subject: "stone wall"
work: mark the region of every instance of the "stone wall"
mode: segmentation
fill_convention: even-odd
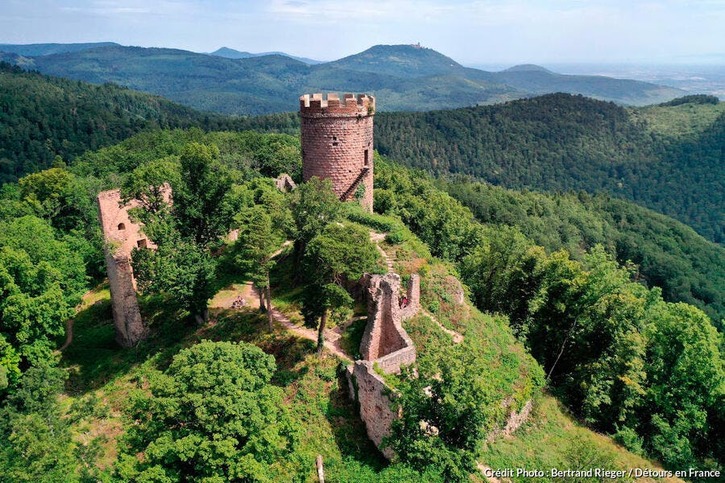
[[[390,431],[393,421],[399,416],[392,409],[392,403],[388,395],[392,394],[381,376],[375,372],[372,361],[357,361],[351,366],[353,379],[357,390],[357,398],[360,408],[360,417],[365,424],[368,437],[380,448],[383,438],[390,435]],[[390,460],[394,455],[393,451],[388,448],[383,448],[382,452]]]
[[[406,306],[401,308],[401,320],[406,320],[417,314],[420,309],[420,275],[411,273],[406,295],[408,302]]]
[[[304,95],[300,97],[301,133],[303,168],[303,179],[307,181],[314,176],[332,181],[334,192],[344,201],[353,200],[360,184],[366,189],[360,204],[369,211],[372,211],[373,201],[373,118],[375,110],[375,101],[374,97],[361,94],[356,97],[347,93],[342,100],[337,94],[329,93],[326,98],[322,94]]]
[[[136,295],[136,287],[131,264],[131,252],[134,247],[156,248],[154,244],[142,233],[140,225],[131,221],[128,210],[140,205],[134,200],[127,204],[122,204],[120,191],[116,189],[102,192],[97,197],[101,224],[105,241],[105,257],[111,294],[113,316],[117,342],[124,347],[133,347],[148,334],[148,330],[142,320]]]
[[[392,273],[384,275],[367,275],[364,281],[367,286],[368,302],[368,321],[361,344],[360,350],[363,360],[358,360],[348,369],[351,397],[356,398],[359,404],[361,418],[365,425],[368,436],[379,448],[385,437],[390,435],[392,422],[400,416],[392,410],[391,398],[394,393],[386,384],[378,371],[390,374],[398,374],[402,366],[413,364],[416,359],[416,350],[412,341],[402,326],[402,321],[416,314],[420,306],[419,296],[420,290],[419,276],[413,275],[407,292],[408,304],[405,308],[400,306],[400,295],[401,281],[399,275]],[[383,448],[383,454],[389,459],[395,456],[391,449]]]
[[[402,321],[416,313],[419,306],[419,280],[417,275],[413,275],[415,282],[411,281],[411,286],[408,292],[408,305],[403,308],[400,304],[400,293],[401,281],[399,275],[392,273],[368,276],[368,323],[363,335],[360,351],[364,360],[375,361],[402,350],[413,348],[404,352],[413,354],[412,364],[415,359],[414,345],[402,326]]]
[[[503,428],[492,431],[487,437],[487,442],[493,442],[497,437],[504,436],[510,436],[523,424],[527,421],[533,408],[532,400],[528,400],[520,411],[511,410],[507,419],[506,425]],[[506,400],[503,405],[508,408],[512,404],[512,400]]]

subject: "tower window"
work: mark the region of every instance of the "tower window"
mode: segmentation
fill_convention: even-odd
[[[366,149],[364,151],[364,166],[369,166],[369,151],[370,150]]]
[[[147,243],[147,239],[141,239],[137,241],[137,244],[138,248],[147,248],[148,244]]]
[[[117,229],[120,231],[127,229],[126,228],[124,223],[119,223]]]

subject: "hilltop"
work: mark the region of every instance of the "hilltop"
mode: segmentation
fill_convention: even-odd
[[[385,100],[377,107],[384,111],[404,110],[415,111],[489,104],[545,93],[564,91],[622,103],[639,105],[667,101],[681,94],[679,90],[636,81],[626,81],[603,77],[562,75],[534,69],[517,69],[495,73],[465,67],[434,50],[414,45],[377,45],[363,52],[334,61],[311,65],[286,55],[259,55],[221,51],[225,56],[202,54],[175,49],[110,46],[46,55],[5,58],[46,74],[97,83],[112,82],[132,88],[159,95],[198,109],[228,114],[246,115],[297,110],[295,100],[289,98],[288,92],[313,92],[327,90],[365,91]]]
[[[303,57],[294,56],[283,52],[277,51],[258,53],[252,53],[244,51],[240,51],[226,47],[222,47],[209,54],[215,56],[233,59],[240,59],[254,57],[259,57],[271,55],[275,55],[284,56],[310,65],[322,63],[320,61]]]
[[[44,309],[43,325],[29,336],[3,325],[3,367],[9,393],[0,412],[0,431],[3,472],[19,479],[52,475],[64,480],[170,478],[262,474],[274,481],[314,478],[315,456],[323,455],[326,474],[330,481],[466,481],[484,465],[575,468],[589,455],[605,468],[660,467],[582,426],[541,389],[547,372],[551,375],[550,389],[580,418],[640,454],[662,458],[669,467],[700,462],[714,468],[719,452],[717,399],[717,335],[697,308],[663,302],[658,294],[630,280],[628,273],[595,248],[580,263],[561,252],[548,254],[515,230],[483,226],[467,209],[435,186],[431,178],[376,158],[376,208],[386,215],[364,213],[353,204],[341,205],[323,183],[306,183],[289,194],[276,190],[273,177],[285,170],[299,176],[299,140],[292,136],[246,132],[204,132],[196,129],[140,133],[124,142],[79,156],[70,168],[55,168],[29,176],[0,195],[0,264],[10,261],[20,270],[2,270],[15,293],[0,309],[18,320]],[[388,463],[368,440],[339,369],[345,358],[326,351],[318,354],[304,327],[310,305],[320,298],[310,274],[322,273],[338,258],[365,252],[371,273],[393,269],[406,281],[419,274],[421,312],[404,323],[418,353],[415,370],[385,375],[385,383],[399,394],[405,418],[393,433],[392,443],[402,460]],[[170,181],[177,196],[172,210],[140,211],[160,249],[132,256],[151,337],[131,351],[115,345],[108,289],[102,284],[80,296],[87,286],[84,271],[97,262],[102,243],[84,235],[98,229],[92,200],[101,187],[118,186],[150,195],[148,182]],[[327,337],[336,339],[342,354],[357,359],[367,311],[359,300],[358,273],[353,270],[330,313]],[[203,224],[221,233],[238,226],[239,243],[213,238],[201,249],[181,231],[196,219],[184,205],[204,209]],[[269,322],[249,284],[269,280],[271,304],[289,323]],[[510,437],[498,434],[510,411],[534,406],[526,424]],[[691,422],[677,426],[679,439],[662,441],[683,407],[697,415],[700,427]],[[196,325],[188,304],[198,294],[211,315],[207,323]],[[556,370],[551,363],[574,316],[582,329],[574,332]],[[65,317],[73,315],[73,339],[55,356],[49,350],[60,345]],[[690,377],[686,390],[671,395],[658,381]],[[27,353],[57,358],[58,364],[20,366]],[[273,254],[269,278],[258,277],[260,251]],[[492,316],[486,289],[504,294]],[[610,413],[621,413],[628,426],[613,428]],[[48,297],[35,298],[33,282],[45,284]],[[698,348],[676,344],[659,336],[663,331]],[[58,449],[51,453],[30,451],[40,442]],[[203,206],[184,192],[211,195]],[[523,314],[539,343],[522,331]],[[627,378],[639,389],[632,392],[617,382]],[[655,412],[659,424],[651,429],[646,418]],[[589,350],[588,340],[602,341],[598,351]],[[54,200],[62,200],[66,210],[54,212]],[[313,247],[296,255],[294,245]],[[582,387],[592,396],[581,403]],[[282,245],[286,236],[301,242]],[[52,260],[58,272],[45,270]]]
[[[95,42],[91,43],[71,43],[67,44],[59,43],[18,44],[0,44],[0,52],[13,53],[22,56],[29,57],[33,57],[74,52],[79,52],[92,49],[104,47],[120,46],[120,44],[113,42]]]

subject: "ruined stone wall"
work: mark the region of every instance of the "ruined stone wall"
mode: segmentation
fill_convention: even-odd
[[[359,185],[363,185],[366,189],[360,204],[369,211],[373,209],[373,118],[375,110],[375,97],[360,94],[356,97],[347,93],[341,100],[337,94],[329,93],[326,98],[321,94],[306,95],[300,96],[301,135],[303,166],[303,179],[307,181],[314,176],[332,181],[334,192],[344,201],[354,199]]]
[[[392,273],[384,275],[368,275],[366,279],[368,298],[368,321],[361,344],[360,351],[363,358],[348,368],[351,396],[359,401],[361,418],[365,425],[369,437],[379,448],[384,438],[390,435],[393,421],[400,416],[393,411],[390,396],[394,394],[377,371],[392,374],[399,373],[403,365],[413,364],[416,359],[416,350],[412,341],[402,326],[402,320],[414,316],[419,307],[420,284],[418,276],[413,274],[407,293],[409,304],[404,308],[400,307],[400,293],[401,281],[399,275]],[[384,455],[389,459],[395,454],[389,449],[382,449]]]
[[[400,293],[401,281],[399,276],[393,272],[383,275],[373,275],[368,278],[368,323],[363,335],[360,351],[364,360],[375,361],[402,350],[413,348],[405,352],[412,354],[413,359],[409,364],[415,360],[415,354],[413,342],[402,327],[402,321],[416,313],[419,306],[419,278],[415,274],[411,280],[411,285],[408,294],[408,304],[404,309],[400,305]]]
[[[136,200],[124,205],[121,201],[120,189],[101,192],[98,196],[99,214],[105,241],[105,257],[111,293],[113,316],[117,342],[124,347],[130,347],[134,346],[147,335],[148,331],[142,320],[136,295],[136,287],[131,264],[131,252],[134,247],[142,247],[155,248],[154,244],[142,233],[140,225],[131,221],[128,210],[140,205]]]
[[[379,448],[385,436],[389,436],[392,424],[398,416],[392,409],[392,404],[389,396],[390,392],[383,378],[375,372],[372,361],[356,361],[352,367],[352,373],[356,386],[361,418],[365,424],[368,436]],[[392,450],[386,448],[381,450],[389,460],[395,455]]]
[[[506,424],[503,428],[492,431],[487,437],[487,442],[493,442],[497,437],[504,436],[510,436],[523,424],[527,421],[533,408],[533,404],[532,400],[528,400],[520,411],[510,410],[509,415],[507,419]],[[503,402],[506,407],[511,406],[512,401],[508,400]]]
[[[420,309],[420,276],[417,274],[411,274],[406,295],[408,300],[408,306],[401,308],[401,320],[406,320],[414,316]]]
[[[386,383],[380,372],[387,374],[399,374],[402,366],[413,364],[417,356],[414,344],[402,326],[402,321],[415,316],[420,309],[420,277],[416,274],[411,275],[406,294],[409,304],[405,307],[400,306],[400,296],[401,280],[398,274],[390,273],[384,275],[366,275],[363,283],[367,285],[368,301],[368,321],[361,343],[360,352],[363,358],[347,368],[350,396],[359,403],[361,418],[365,425],[368,436],[381,450],[387,459],[392,459],[395,455],[390,448],[381,448],[382,440],[391,434],[392,423],[401,416],[393,408],[394,391]],[[509,413],[505,426],[488,434],[488,442],[501,435],[510,435],[526,421],[532,409],[532,402],[528,401],[518,412],[511,409],[512,399],[501,402]],[[455,278],[455,301],[464,298],[463,288]]]

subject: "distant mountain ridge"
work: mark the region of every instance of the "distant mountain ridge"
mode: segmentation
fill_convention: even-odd
[[[68,44],[56,43],[20,44],[0,44],[0,52],[14,53],[23,56],[31,56],[31,57],[82,51],[96,48],[105,47],[120,46],[120,44],[113,42],[95,42],[93,43],[72,43]]]
[[[640,82],[592,76],[559,75],[541,68],[517,67],[501,72],[491,72],[465,67],[435,50],[414,45],[376,45],[363,52],[334,61],[312,65],[284,54],[257,55],[226,48],[213,54],[202,54],[176,49],[112,46],[25,57],[17,64],[48,74],[96,83],[112,82],[165,97],[197,109],[227,114],[246,115],[297,110],[297,97],[300,93],[326,91],[368,92],[378,96],[378,109],[382,111],[421,111],[489,104],[554,92],[566,92],[625,104],[642,105],[667,101],[684,94],[677,89]]]
[[[278,55],[287,57],[304,63],[309,65],[313,65],[323,63],[322,61],[312,59],[304,57],[293,56],[284,52],[277,51],[258,53],[252,53],[245,51],[240,51],[226,47],[222,47],[213,52],[209,53],[209,55],[232,59],[239,59],[272,55]]]

